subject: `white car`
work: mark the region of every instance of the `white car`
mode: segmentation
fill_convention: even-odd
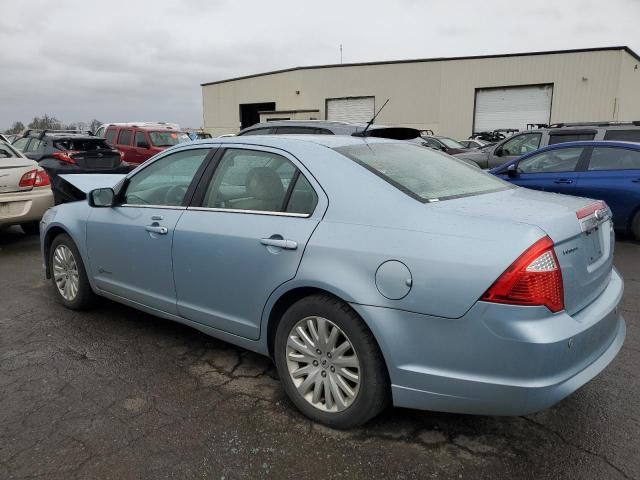
[[[12,225],[20,225],[24,232],[28,234],[37,234],[39,230],[39,222],[46,210],[54,205],[53,196],[48,175],[35,161],[28,159],[6,142],[0,140],[0,229]]]

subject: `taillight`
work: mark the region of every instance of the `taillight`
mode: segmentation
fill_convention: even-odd
[[[76,164],[76,162],[71,156],[71,155],[79,152],[74,151],[69,151],[67,152],[54,152],[52,153],[52,157],[69,164]]]
[[[123,162],[124,162],[124,159],[125,155],[123,151],[120,151],[116,149],[113,150],[114,153],[118,153],[120,156],[120,161]]]
[[[594,214],[596,211],[606,209],[607,205],[602,201],[597,201],[586,206],[576,211],[576,217],[580,220],[584,218]]]
[[[22,176],[19,182],[19,188],[31,188],[45,186],[50,184],[49,178],[46,172],[42,169],[35,169],[27,172]]]
[[[553,313],[564,310],[564,297],[562,275],[554,249],[552,240],[547,236],[535,243],[518,258],[512,264],[494,283],[481,298],[482,301],[507,304],[534,306],[545,306]]]

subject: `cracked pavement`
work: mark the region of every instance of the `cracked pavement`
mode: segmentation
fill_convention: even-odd
[[[617,358],[600,376],[551,409],[525,417],[488,417],[390,409],[361,428],[345,432],[313,424],[294,409],[281,388],[274,367],[268,359],[214,339],[189,328],[104,300],[90,312],[70,312],[57,303],[43,275],[37,238],[24,236],[17,228],[0,232],[0,479],[252,478],[523,478],[640,479],[640,245],[627,240],[617,241],[615,262],[627,283],[622,308],[628,327],[626,343]]]

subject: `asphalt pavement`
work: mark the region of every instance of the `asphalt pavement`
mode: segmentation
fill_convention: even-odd
[[[349,478],[423,478],[640,479],[640,244],[625,240],[617,241],[615,262],[627,284],[621,309],[627,321],[627,339],[618,357],[601,375],[551,409],[527,417],[495,417],[448,414],[391,408],[363,427],[352,431],[334,431],[309,421],[296,411],[286,398],[271,361],[185,327],[105,300],[88,312],[70,312],[57,303],[42,270],[37,237],[26,237],[18,228],[0,232],[0,479],[44,478],[48,479],[211,478]]]

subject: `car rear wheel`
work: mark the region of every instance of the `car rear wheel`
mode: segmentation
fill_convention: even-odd
[[[80,310],[89,307],[96,297],[91,289],[81,257],[73,240],[67,234],[60,234],[53,240],[49,254],[49,265],[52,283],[58,299],[65,307],[75,310]]]
[[[30,222],[21,224],[20,226],[24,233],[28,235],[35,235],[39,234],[39,222],[37,221],[33,221],[35,222]]]
[[[347,304],[329,295],[314,295],[299,300],[286,311],[277,328],[274,347],[275,362],[286,392],[298,409],[311,419],[334,428],[344,429],[361,425],[382,411],[389,401],[389,380],[383,357],[373,336],[361,319]]]

